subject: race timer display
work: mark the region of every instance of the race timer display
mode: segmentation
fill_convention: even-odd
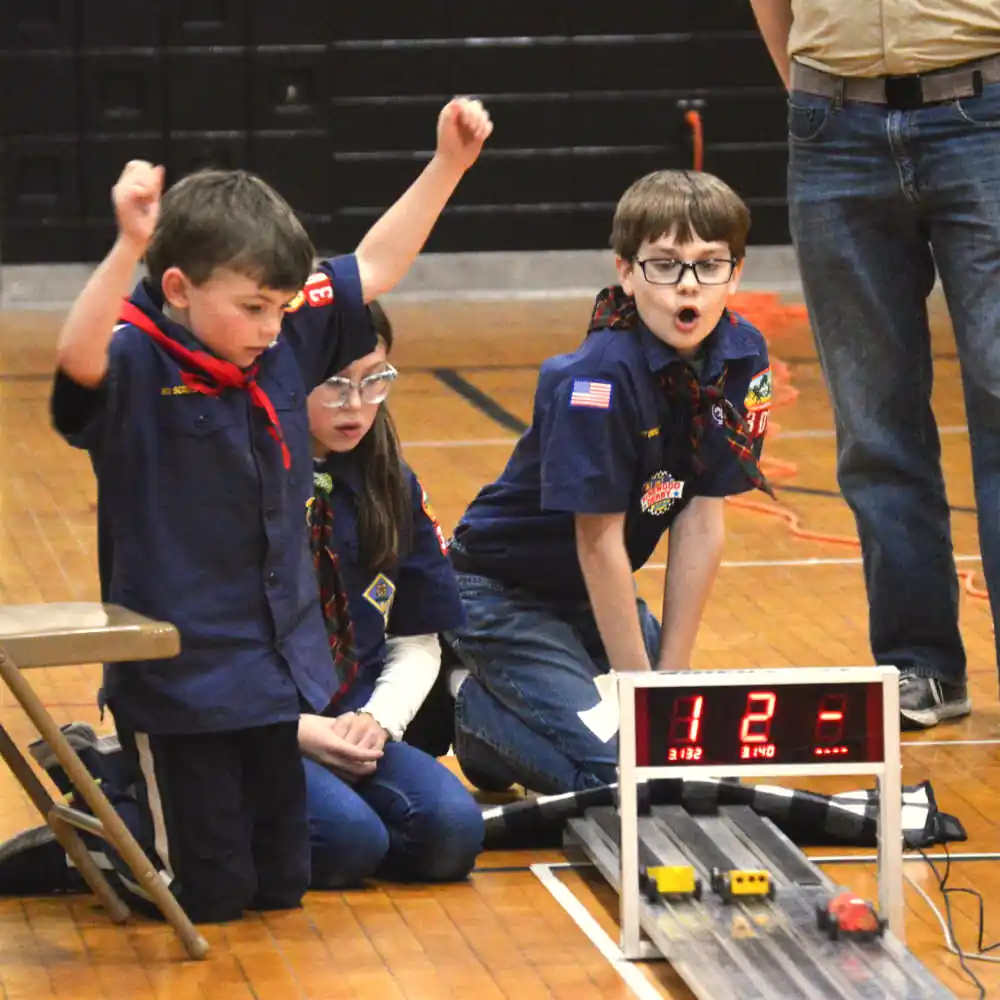
[[[696,673],[688,685],[637,688],[635,692],[637,766],[694,765],[811,764],[827,762],[876,763],[883,761],[883,690],[881,682],[830,684],[732,685],[698,687]]]

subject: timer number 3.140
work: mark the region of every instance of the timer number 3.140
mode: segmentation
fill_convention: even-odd
[[[747,694],[745,709],[738,726],[739,760],[766,760],[775,758],[777,749],[771,737],[772,726],[778,702],[778,695],[772,691],[752,691]],[[668,738],[667,762],[698,762],[703,758],[702,735],[706,698],[704,694],[693,694],[679,697],[673,702]],[[842,693],[824,694],[820,700],[813,728],[814,757],[834,757],[846,755],[850,751],[844,743],[844,724],[847,699]]]

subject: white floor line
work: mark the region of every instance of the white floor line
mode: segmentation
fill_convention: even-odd
[[[664,994],[644,976],[639,966],[626,960],[620,949],[570,889],[554,875],[549,864],[532,864],[529,868],[614,969],[632,992],[641,1000],[663,1000]]]
[[[493,447],[503,445],[513,445],[517,440],[516,435],[511,437],[458,440],[443,439],[439,440],[420,440],[401,443],[404,449],[415,448],[446,448]],[[831,429],[800,429],[796,430],[782,430],[775,433],[774,440],[817,439],[834,438],[835,432]],[[939,427],[939,434],[944,435],[958,435],[967,433],[967,427],[963,425]]]
[[[905,748],[956,746],[989,746],[1000,745],[1000,739],[957,739],[955,740],[905,740],[901,741],[901,746]]]
[[[954,862],[961,861],[971,862],[978,861],[993,861],[1000,860],[1000,853],[992,852],[973,852],[957,853],[951,852],[946,856],[943,851],[929,850],[925,854],[933,861],[945,862],[949,859]],[[875,863],[878,859],[878,854],[842,855],[809,855],[809,861],[814,864]],[[901,858],[905,862],[921,862],[925,859],[919,853],[904,853]]]
[[[831,429],[800,429],[790,430],[778,429],[773,436],[774,441],[798,439],[822,439],[835,437],[835,431]],[[962,435],[968,433],[967,425],[947,425],[938,427],[939,435]],[[780,423],[780,411],[775,421]]]
[[[462,440],[427,440],[402,442],[401,446],[404,451],[416,448],[469,448],[473,447],[512,446],[516,443],[517,437],[512,437]]]
[[[862,561],[860,557],[847,557],[843,558],[811,558],[780,560],[764,560],[724,561],[720,564],[721,568],[758,568],[779,567],[802,568],[821,566],[861,565]],[[955,555],[955,561],[960,563],[967,562],[981,562],[980,554]],[[666,563],[648,563],[641,569],[650,571],[655,570],[661,571],[666,569]]]

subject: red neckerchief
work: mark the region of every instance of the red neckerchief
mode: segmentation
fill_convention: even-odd
[[[227,388],[245,389],[249,394],[253,406],[261,408],[269,420],[268,432],[280,445],[285,469],[291,468],[291,456],[283,437],[277,414],[269,397],[256,381],[259,366],[255,364],[245,371],[231,362],[217,358],[203,351],[191,351],[167,336],[149,316],[129,301],[125,301],[120,311],[120,321],[133,325],[152,337],[181,367],[181,379],[184,385],[192,391],[217,397]],[[187,371],[184,366],[196,370]]]

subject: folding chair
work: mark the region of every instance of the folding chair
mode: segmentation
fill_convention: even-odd
[[[208,953],[208,946],[88,771],[22,673],[30,668],[172,658],[180,651],[180,637],[174,625],[151,620],[117,606],[94,603],[53,604],[0,606],[0,675],[92,811],[93,816],[53,800],[5,729],[0,724],[0,753],[85,880],[117,924],[126,920],[130,911],[92,859],[76,829],[81,829],[110,843],[121,855],[137,880],[175,930],[191,958],[200,959]]]

